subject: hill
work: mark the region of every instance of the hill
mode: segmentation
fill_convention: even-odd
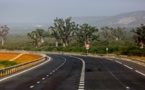
[[[128,27],[136,27],[140,25],[141,24],[145,24],[145,11],[135,11],[137,12],[133,12],[123,13],[118,15],[112,16],[102,16],[86,17],[73,17],[72,20],[80,24],[85,23],[89,23],[91,25],[99,27],[106,26],[114,26],[112,27],[117,26],[126,27],[130,28]]]
[[[72,17],[72,21],[74,21],[79,24],[86,23],[87,23],[93,26],[97,26],[99,29],[99,27],[108,26],[114,27],[119,26],[128,28],[132,28],[140,26],[140,24],[145,24],[145,11],[135,11],[137,12],[132,12],[124,13],[113,16],[96,16],[80,17]],[[10,29],[10,33],[16,34],[20,34],[21,33],[25,34],[34,30],[37,28],[41,28],[45,30],[48,30],[48,27],[52,25],[53,25],[53,21],[52,23],[47,23],[41,22],[43,23],[38,22],[40,23],[11,23],[7,24]],[[3,24],[0,23],[2,26]]]

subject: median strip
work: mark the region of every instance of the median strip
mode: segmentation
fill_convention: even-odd
[[[17,73],[11,75],[3,78],[1,79],[0,80],[0,81],[4,81],[5,80],[13,77],[21,74],[31,70],[36,68],[40,66],[41,66],[49,61],[50,61],[51,58],[49,57],[50,58],[46,61],[42,63],[30,68]]]

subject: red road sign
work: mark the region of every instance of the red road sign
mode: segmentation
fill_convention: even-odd
[[[91,45],[87,44],[85,45],[86,49],[89,49],[91,47],[89,46]]]

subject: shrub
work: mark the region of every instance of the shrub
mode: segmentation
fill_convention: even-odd
[[[3,60],[4,61],[0,61],[0,64],[6,67],[12,66],[17,64],[17,63],[13,61]]]

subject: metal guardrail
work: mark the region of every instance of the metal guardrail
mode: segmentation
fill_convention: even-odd
[[[12,66],[7,68],[1,69],[0,70],[0,78],[5,76],[8,75],[9,75],[16,72],[23,70],[38,64],[45,61],[47,58],[48,57],[42,57],[42,58],[31,61],[24,63]]]

